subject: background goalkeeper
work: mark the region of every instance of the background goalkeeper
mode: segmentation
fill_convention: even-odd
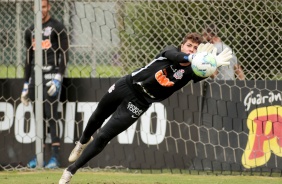
[[[59,159],[60,141],[59,136],[58,113],[57,109],[58,105],[63,75],[65,71],[68,60],[68,54],[69,44],[67,32],[63,24],[52,18],[49,13],[51,6],[48,0],[42,0],[42,28],[43,32],[42,34],[43,66],[42,70],[43,76],[43,101],[44,117],[46,133],[48,133],[46,123],[48,123],[51,136],[52,155],[45,168],[55,168],[59,166]],[[34,59],[35,42],[34,37],[34,25],[33,25],[27,29],[26,29],[24,38],[27,51],[25,66],[24,87],[21,96],[21,100],[24,105],[29,105],[29,100],[34,101],[35,77],[33,68],[35,64]],[[29,167],[34,168],[38,164],[35,157],[26,165]]]
[[[130,74],[123,77],[110,87],[107,93],[103,96],[96,109],[91,116],[85,129],[79,141],[69,156],[69,162],[75,162],[65,170],[59,182],[61,184],[70,183],[73,174],[91,159],[97,155],[103,150],[110,140],[129,127],[150,107],[153,102],[159,102],[169,97],[176,91],[180,89],[190,81],[198,82],[204,79],[195,75],[192,70],[191,65],[194,55],[198,48],[198,52],[212,52],[214,48],[212,44],[208,43],[204,45],[198,45],[202,42],[202,38],[199,34],[194,33],[186,35],[179,47],[169,46],[165,48],[146,66],[136,70]],[[228,65],[231,57],[231,52],[223,52],[215,57],[218,65]],[[112,116],[110,119],[99,131],[93,139],[92,135],[101,127],[104,122],[111,114]]]

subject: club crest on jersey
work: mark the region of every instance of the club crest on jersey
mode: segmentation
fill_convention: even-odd
[[[43,35],[46,36],[50,36],[52,31],[52,27],[49,26],[47,27],[43,30]]]
[[[181,79],[183,77],[183,73],[186,72],[182,69],[179,70],[178,70],[174,73],[173,77],[176,79]]]

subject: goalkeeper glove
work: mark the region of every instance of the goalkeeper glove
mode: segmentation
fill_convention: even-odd
[[[232,55],[232,51],[230,49],[226,48],[220,53],[221,54],[216,55],[217,51],[217,48],[214,48],[212,52],[212,54],[215,58],[217,62],[217,67],[223,66],[227,66],[230,65],[230,60],[233,56]]]
[[[204,43],[206,44],[201,43],[198,47],[197,49],[197,53],[203,52],[212,53],[212,52],[215,47],[214,48],[213,44],[209,43]]]
[[[55,97],[59,93],[61,88],[61,84],[62,76],[60,74],[56,74],[54,78],[55,79],[53,79],[46,84],[46,86],[50,87],[48,91],[47,92],[49,96]]]
[[[209,43],[205,43],[205,44],[202,43],[198,46],[197,51],[195,54],[190,54],[188,57],[188,61],[192,62],[193,59],[197,53],[205,52],[210,53],[212,53],[215,48],[213,44]]]
[[[26,106],[28,106],[30,99],[28,97],[28,87],[29,83],[27,82],[25,82],[23,88],[21,95],[21,102]]]

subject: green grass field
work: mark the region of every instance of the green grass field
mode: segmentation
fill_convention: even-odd
[[[210,175],[204,174],[200,175],[196,174],[173,174],[169,173],[149,174],[139,173],[141,172],[134,173],[118,172],[110,171],[112,172],[96,171],[78,171],[72,179],[72,184],[240,184],[244,183],[251,184],[282,184],[282,177],[256,176],[247,176],[239,175],[235,176],[225,175],[216,175],[214,174]],[[61,168],[57,170],[46,170],[24,171],[25,172],[18,171],[6,171],[0,172],[0,184],[53,184],[58,183],[59,180],[63,171]]]

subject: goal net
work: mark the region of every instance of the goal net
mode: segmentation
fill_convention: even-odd
[[[155,104],[139,121],[111,142],[100,158],[87,164],[91,167],[119,166],[123,168],[156,169],[175,169],[238,171],[255,170],[272,172],[273,170],[281,172],[282,142],[280,114],[281,104],[280,80],[282,76],[281,69],[282,6],[280,0],[115,0],[51,0],[51,16],[63,22],[70,40],[69,59],[65,77],[62,104],[60,111],[62,119],[58,124],[63,130],[61,134],[63,153],[68,155],[75,142],[79,138],[88,118],[95,108],[101,96],[117,78],[147,64],[167,45],[179,45],[185,35],[189,32],[201,33],[206,26],[212,24],[216,25],[219,35],[224,43],[231,47],[245,75],[244,82],[237,79],[230,81],[209,79],[201,83],[188,85],[164,102]],[[1,152],[0,165],[5,169],[26,164],[29,156],[35,152],[34,143],[35,131],[32,135],[33,116],[32,111],[26,113],[19,110],[25,56],[24,31],[34,23],[33,1],[25,0],[0,0],[0,69],[1,85],[0,108],[1,112],[0,126]],[[67,160],[62,160],[62,166],[67,166]],[[17,119],[21,112],[24,118]],[[15,152],[22,153],[22,157]],[[19,125],[23,130],[19,131]]]

